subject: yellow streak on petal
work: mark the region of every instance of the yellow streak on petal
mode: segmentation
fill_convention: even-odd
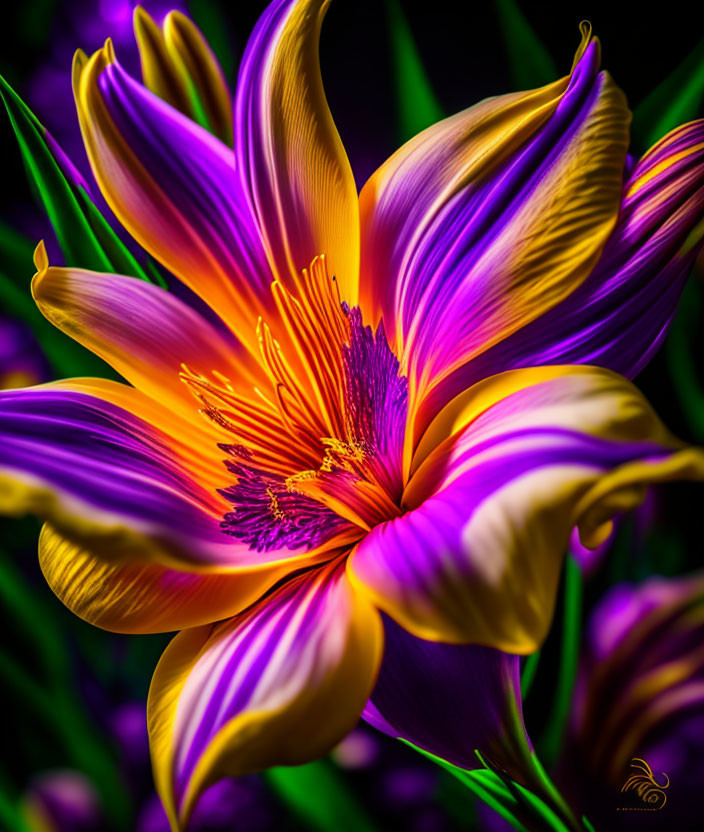
[[[134,11],[133,19],[134,31],[139,51],[143,78],[145,86],[165,101],[186,115],[191,116],[191,108],[186,79],[180,67],[174,61],[167,47],[162,31],[152,18],[141,6],[137,6]]]
[[[175,9],[166,16],[163,28],[166,47],[175,65],[179,66],[184,77],[188,78],[204,108],[211,129],[227,146],[232,146],[233,138],[232,112],[233,108],[231,97],[221,69],[214,54],[200,31],[190,19]]]
[[[320,31],[330,0],[300,0],[290,4],[290,9],[273,37],[260,71],[261,89],[257,91],[264,105],[261,128],[263,144],[255,150],[265,157],[270,168],[267,182],[254,181],[254,191],[265,190],[267,202],[258,219],[268,248],[272,269],[286,286],[317,253],[324,252],[328,258],[330,271],[339,280],[341,297],[351,305],[357,304],[359,271],[359,222],[357,190],[351,168],[328,106],[320,73],[319,54]]]
[[[704,141],[686,148],[664,159],[632,183],[625,195],[627,199],[632,197],[636,194],[649,182],[657,177],[670,167],[683,159],[704,149]],[[664,139],[650,151],[648,155],[656,150]]]

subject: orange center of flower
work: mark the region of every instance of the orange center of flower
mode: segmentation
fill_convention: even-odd
[[[261,318],[257,329],[262,363],[271,384],[268,390],[254,389],[255,397],[245,395],[219,374],[211,380],[184,368],[182,376],[204,405],[203,412],[236,439],[220,447],[230,455],[225,464],[238,481],[221,492],[234,505],[223,521],[223,530],[261,550],[283,546],[315,546],[338,534],[350,543],[377,524],[398,515],[403,486],[401,461],[407,408],[407,381],[399,373],[399,364],[380,327],[376,334],[362,323],[360,311],[341,302],[336,281],[328,277],[324,257],[318,257],[289,290],[277,281],[271,286],[281,327],[281,345]]]

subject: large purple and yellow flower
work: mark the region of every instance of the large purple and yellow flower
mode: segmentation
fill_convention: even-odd
[[[73,80],[84,140],[98,184],[115,214],[141,245],[191,290],[171,293],[134,278],[50,266],[40,245],[32,291],[45,317],[114,366],[128,384],[81,378],[1,395],[0,504],[11,513],[35,512],[46,521],[39,543],[41,566],[53,590],[77,614],[102,628],[135,633],[180,630],[156,670],[150,693],[149,718],[156,781],[174,827],[182,827],[204,787],[220,777],[321,756],[353,726],[364,709],[373,723],[433,748],[454,730],[441,688],[431,678],[435,715],[417,697],[423,669],[451,676],[461,666],[465,707],[487,730],[483,751],[501,757],[488,734],[516,683],[514,655],[534,651],[549,627],[563,555],[574,528],[591,547],[608,537],[612,516],[640,503],[648,483],[704,476],[704,455],[672,439],[627,377],[641,369],[663,337],[704,232],[704,123],[691,123],[669,134],[638,162],[627,156],[629,113],[623,94],[599,67],[599,45],[586,27],[570,75],[540,89],[489,99],[426,130],[399,150],[372,177],[359,194],[323,94],[317,52],[325,1],[275,0],[259,21],[243,57],[236,94],[231,148],[227,98],[212,56],[183,16],[169,16],[162,30],[142,13],[136,15],[146,87],[124,73],[109,44],[90,58],[78,53]],[[456,703],[459,692],[450,680],[446,700]]]

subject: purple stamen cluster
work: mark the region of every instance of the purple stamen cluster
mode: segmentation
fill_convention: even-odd
[[[350,309],[345,306],[350,326],[350,340],[343,353],[345,369],[347,422],[354,434],[355,441],[364,447],[368,457],[365,463],[371,468],[375,479],[385,487],[393,497],[399,497],[402,488],[401,466],[408,402],[408,379],[399,373],[399,361],[389,346],[382,322],[374,334],[371,327],[363,325],[360,309],[356,307]]]
[[[259,552],[283,548],[293,549],[304,548],[311,549],[338,533],[348,523],[319,502],[286,486],[284,477],[263,471],[245,462],[251,456],[247,450],[235,445],[220,446],[235,458],[225,460],[225,467],[238,478],[235,485],[219,491],[236,508],[224,515],[220,525],[223,532],[241,540]]]

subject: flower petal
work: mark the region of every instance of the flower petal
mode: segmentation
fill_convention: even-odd
[[[522,327],[574,290],[591,272],[616,221],[620,200],[630,117],[624,97],[606,73],[598,73],[599,47],[586,28],[571,76],[538,90],[490,99],[427,130],[408,143],[372,176],[360,195],[362,235],[361,305],[370,322],[381,318],[409,376],[416,399],[464,363]]]
[[[271,274],[235,168],[233,151],[128,76],[115,61],[110,44],[95,54],[85,65],[77,64],[75,88],[77,105],[86,148],[96,179],[111,209],[139,243],[215,309],[247,345],[257,355],[256,323],[264,298],[268,298]]]
[[[316,547],[298,546],[259,552],[225,534],[220,526],[231,505],[214,487],[233,481],[224,464],[200,456],[197,442],[191,447],[177,435],[171,436],[124,407],[132,407],[149,419],[154,413],[160,422],[164,407],[127,387],[94,380],[77,380],[0,393],[0,430],[4,438],[0,451],[0,512],[17,515],[34,512],[70,540],[93,551],[99,543],[101,555],[146,563],[158,563],[184,571],[272,571],[277,574],[331,559],[340,545],[340,537],[332,534]]]
[[[156,286],[134,278],[66,268],[49,267],[42,245],[34,256],[38,270],[32,284],[32,291],[38,306],[48,320],[106,361],[134,386],[180,413],[185,419],[202,422],[198,400],[180,378],[183,365],[206,376],[215,370],[246,390],[262,382],[258,369],[240,343],[220,332],[199,313],[170,293]]]
[[[168,567],[156,562],[148,562],[136,552],[126,552],[118,559],[105,557],[100,548],[88,549],[68,540],[46,523],[39,538],[39,560],[42,571],[51,589],[71,611],[94,626],[119,633],[146,633],[169,632],[202,625],[233,616],[261,597],[287,570],[284,565],[277,569],[236,572],[221,571],[201,574]]]
[[[596,364],[633,378],[649,362],[665,336],[687,278],[704,243],[704,120],[681,126],[669,134],[636,163],[627,179],[619,220],[595,269],[575,291],[548,311],[461,368],[434,391],[423,406],[432,415],[445,402],[480,379],[517,367],[564,363]]]
[[[379,678],[363,715],[373,726],[395,737],[401,737],[450,762],[467,769],[480,765],[474,749],[520,780],[521,764],[531,747],[522,722],[518,657],[489,648],[474,645],[464,646],[441,644],[415,638],[392,620],[384,616],[385,647]]]
[[[145,86],[168,103],[210,131],[228,145],[232,146],[232,103],[222,71],[215,56],[201,32],[189,18],[177,10],[167,13],[161,29],[143,8],[138,6],[134,12],[134,30],[140,53],[143,79]]]
[[[239,73],[235,106],[235,147],[239,166],[274,272],[284,283],[309,265],[317,255],[325,255],[332,275],[336,276],[344,300],[356,304],[359,260],[359,226],[357,192],[350,166],[328,107],[320,74],[318,43],[322,21],[330,0],[274,0],[261,17],[249,41]]]
[[[156,784],[175,828],[183,829],[200,793],[213,781],[279,764],[300,764],[322,755],[354,727],[373,686],[381,654],[383,634],[379,614],[349,587],[341,561],[290,580],[241,616],[216,626],[185,631],[176,637],[167,649],[156,670],[149,695],[148,716]]]
[[[144,86],[170,105],[190,118],[193,118],[186,78],[174,60],[166,45],[164,34],[159,26],[140,5],[134,9],[133,17],[134,35],[138,46]]]
[[[628,761],[638,756],[653,762],[644,752],[675,740],[673,749],[682,747],[676,724],[702,711],[704,700],[704,575],[700,572],[672,579],[654,576],[636,586],[622,584],[612,587],[595,608],[588,625],[575,701],[573,725],[575,748],[587,770],[616,787],[621,787]]]
[[[414,474],[403,496],[408,513],[372,530],[352,556],[350,570],[355,584],[367,591],[376,604],[417,636],[454,643],[478,643],[515,653],[533,652],[544,638],[552,616],[559,572],[572,529],[577,525],[583,543],[594,548],[611,530],[611,517],[642,503],[648,484],[676,478],[704,479],[704,452],[684,447],[668,434],[636,389],[610,371],[587,367],[548,367],[513,371],[487,380],[455,399],[431,425],[418,450]]]
[[[232,146],[233,136],[233,109],[231,97],[223,72],[215,56],[201,32],[189,18],[177,10],[173,10],[167,14],[163,26],[166,46],[170,53],[175,64],[181,67],[188,78],[207,122],[206,126],[228,146]]]
[[[190,472],[175,442],[161,431],[126,410],[89,395],[49,385],[0,393],[0,427],[3,437],[0,453],[2,484],[0,507],[11,514],[35,513],[75,540],[100,541],[105,552],[143,549],[151,538],[155,549],[192,559],[208,559],[227,548],[218,525],[224,503],[218,495],[204,488]]]

